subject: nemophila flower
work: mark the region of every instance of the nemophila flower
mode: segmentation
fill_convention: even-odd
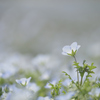
[[[5,79],[10,77],[15,74],[18,70],[18,69],[11,64],[5,63],[0,63],[0,77],[4,78]]]
[[[39,97],[38,100],[55,100],[47,96],[45,97]]]
[[[40,77],[40,80],[48,80],[50,77],[50,72],[46,71],[48,72],[44,72]]]
[[[63,52],[62,53],[63,55],[67,55],[74,56],[79,48],[80,48],[80,45],[77,45],[77,42],[73,42],[70,46],[68,45],[67,45],[62,48]]]
[[[50,56],[48,55],[40,55],[36,56],[33,60],[32,58],[32,64],[36,66],[45,66],[49,63],[50,59]]]
[[[1,100],[12,100],[10,99],[11,95],[11,92],[8,93],[4,92],[3,93],[0,99]]]
[[[100,88],[93,88],[89,93],[90,95],[94,95],[99,96],[100,94]]]
[[[30,83],[31,77],[27,78],[29,79],[23,78],[19,80],[16,80],[17,83],[23,86],[24,86],[28,85],[29,81]]]
[[[34,97],[34,100],[36,100],[36,94],[35,94],[32,92],[24,88],[23,89],[19,89],[14,91],[13,93],[12,91],[11,97],[8,99],[6,100],[33,100]]]
[[[30,90],[35,92],[35,93],[39,91],[40,89],[39,85],[38,87],[36,83],[29,83],[26,88]]]
[[[75,92],[68,92],[68,93],[64,95],[60,95],[56,97],[55,96],[55,100],[71,100],[69,99],[73,100],[70,98],[73,98],[71,97],[75,95]]]
[[[71,81],[70,79],[67,79],[61,83],[65,86],[66,86],[70,85]]]

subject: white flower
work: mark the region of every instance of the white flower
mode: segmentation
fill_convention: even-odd
[[[73,100],[70,98],[75,95],[75,92],[69,92],[65,95],[60,95],[56,97],[55,96],[55,100],[71,100],[69,99]]]
[[[17,83],[23,86],[24,86],[28,85],[29,81],[30,83],[31,77],[27,78],[29,79],[23,78],[19,80],[16,80]]]
[[[70,85],[71,81],[70,79],[67,79],[61,83],[65,86],[66,86]]]
[[[68,45],[63,47],[62,50],[63,50],[62,54],[65,55],[69,55],[73,56],[77,53],[76,52],[80,47],[80,45],[77,45],[77,42],[73,42],[70,46]]]
[[[10,100],[11,94],[11,92],[7,93],[3,92],[3,93],[0,100]]]
[[[40,80],[48,80],[50,77],[50,72],[45,72],[41,75],[43,76],[40,76]]]
[[[39,91],[40,89],[39,85],[38,87],[37,84],[33,83],[29,83],[26,88],[30,90],[35,92],[35,93]]]
[[[38,100],[55,100],[51,98],[50,98],[47,96],[45,97],[39,97]]]
[[[94,95],[99,96],[100,92],[100,88],[93,88],[89,93],[90,95]]]
[[[10,77],[15,74],[18,70],[18,69],[11,64],[4,62],[6,63],[0,63],[0,77],[4,78],[5,79]]]
[[[36,66],[43,66],[47,65],[50,59],[50,56],[48,55],[39,55],[33,59],[32,60],[32,64]]]
[[[9,99],[6,100],[33,100],[32,98],[34,97],[34,100],[37,100],[36,99],[35,94],[32,92],[24,88],[22,89],[13,90],[15,91],[13,92],[12,93]]]

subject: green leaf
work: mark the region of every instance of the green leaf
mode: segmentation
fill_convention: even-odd
[[[86,60],[83,60],[83,66],[85,64]]]
[[[88,75],[88,77],[93,77],[90,75]]]
[[[65,74],[68,75],[67,72],[63,71],[61,72]]]
[[[65,90],[64,92],[63,90],[62,93],[66,94]]]

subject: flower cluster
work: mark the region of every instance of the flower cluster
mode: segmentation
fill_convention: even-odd
[[[81,46],[76,43],[78,42],[74,42],[70,45],[67,45],[62,48],[62,54],[65,55],[73,57],[75,61],[72,63],[74,64],[66,67],[66,64],[63,64],[61,60],[51,55],[37,55],[36,57],[32,58],[30,56],[30,58],[20,55],[21,54],[14,55],[10,57],[6,58],[5,56],[6,60],[1,60],[0,67],[0,100],[99,100],[100,98],[100,80],[99,75],[95,80],[91,79],[93,80],[90,79],[94,73],[93,69],[97,68],[96,67],[92,62],[90,65],[86,63],[86,60],[83,60],[83,64],[80,65],[76,58],[76,53]],[[62,71],[64,73],[61,73],[66,75],[64,76],[63,76],[59,73]],[[74,70],[75,68],[76,70],[76,71]],[[70,74],[70,75],[68,74],[69,72]]]

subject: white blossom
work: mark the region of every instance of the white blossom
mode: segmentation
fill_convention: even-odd
[[[29,83],[26,88],[32,91],[37,92],[41,89],[40,88],[39,85],[38,87],[36,83]]]
[[[17,83],[23,86],[29,85],[27,84],[30,82],[31,78],[30,76],[28,79],[24,78],[19,79],[21,80],[16,80]]]
[[[55,96],[55,100],[71,100],[69,99],[73,100],[70,98],[76,93],[74,92],[68,92],[68,93],[64,95],[60,95],[56,97]]]
[[[45,72],[40,76],[40,80],[48,80],[50,77],[50,72]]]
[[[67,79],[61,83],[65,86],[66,86],[70,85],[71,81],[70,79]]]
[[[55,100],[47,96],[45,97],[39,97],[38,100]]]
[[[77,45],[77,42],[73,42],[70,46],[68,45],[65,46],[61,49],[63,50],[62,54],[64,55],[75,55],[76,51],[80,48],[80,45]],[[74,53],[75,54],[73,54],[73,53]]]

